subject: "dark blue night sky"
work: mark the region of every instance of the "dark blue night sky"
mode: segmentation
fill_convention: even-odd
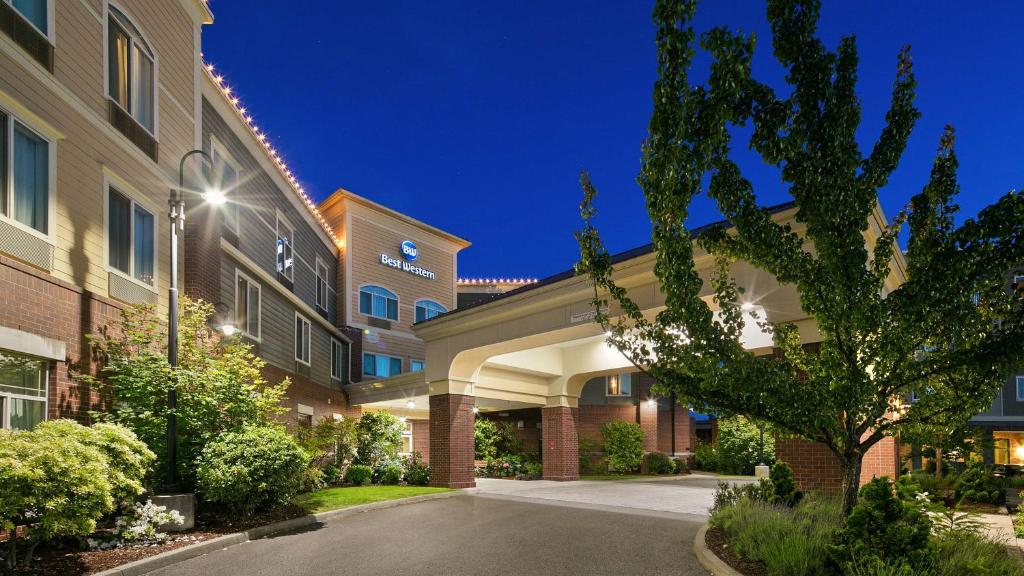
[[[579,255],[571,234],[578,226],[578,170],[586,168],[601,191],[598,223],[613,252],[649,242],[649,227],[640,190],[635,183],[656,69],[649,1],[387,2],[210,0],[217,21],[204,30],[204,55],[225,77],[313,196],[319,200],[341,186],[474,242],[460,257],[460,276],[543,276],[569,268]],[[957,127],[963,215],[970,216],[1022,181],[1024,118],[1024,2],[935,0],[895,1],[824,1],[820,31],[831,48],[842,35],[856,34],[860,52],[861,144],[868,147],[881,129],[900,46],[912,44],[921,117],[900,167],[881,197],[890,216],[924,185],[944,123]],[[758,34],[755,76],[781,86],[783,71],[772,57],[763,3],[750,0],[706,0],[699,9],[698,31],[720,24]],[[737,156],[765,206],[789,199],[774,170],[740,149]],[[703,197],[692,208],[691,226],[718,219],[713,202]],[[707,58],[699,58],[697,75],[703,78]]]

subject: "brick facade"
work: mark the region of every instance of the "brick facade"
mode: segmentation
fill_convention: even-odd
[[[577,409],[562,406],[542,408],[543,451],[542,455],[543,475],[543,480],[570,481],[579,480],[579,458],[577,430]]]
[[[659,410],[657,414],[657,450],[667,454],[673,454],[673,434],[672,409],[675,413],[675,436],[674,453],[692,452],[696,446],[695,427],[689,414],[688,408],[678,405]]]
[[[455,394],[430,395],[429,440],[429,451],[432,463],[431,467],[430,484],[434,486],[457,488],[466,488],[475,487],[474,462],[474,426],[475,420],[473,410],[475,399],[471,396]]]
[[[430,459],[430,425],[428,420],[411,420],[412,433],[413,451],[420,454],[424,462],[429,463]]]
[[[302,375],[287,371],[270,364],[266,364],[263,371],[264,377],[269,383],[276,384],[286,377],[290,378],[291,382],[282,405],[288,408],[287,412],[282,415],[282,419],[290,423],[296,422],[298,416],[297,407],[299,403],[312,407],[314,411],[313,418],[314,423],[324,418],[333,418],[333,414],[340,414],[346,418],[360,418],[361,410],[357,407],[350,407],[345,393],[340,390],[327,388],[310,380]]]
[[[776,460],[785,462],[792,467],[800,489],[830,493],[838,493],[842,486],[842,473],[839,461],[833,453],[823,444],[795,438],[776,438]],[[888,476],[895,479],[899,473],[899,441],[888,436],[870,448],[863,458],[860,480],[860,484],[864,485],[876,476]]]

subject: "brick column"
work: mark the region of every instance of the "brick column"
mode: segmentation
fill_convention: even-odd
[[[641,399],[637,408],[637,422],[641,427],[645,434],[643,446],[645,452],[651,452],[658,451],[658,407],[656,402],[652,402],[646,399]]]
[[[430,416],[429,423],[430,486],[457,488],[468,488],[475,487],[474,465],[474,426],[475,422],[473,410],[475,400],[473,396],[457,394],[440,394],[429,397]]]
[[[543,480],[570,481],[579,479],[579,445],[573,409],[567,406],[552,406],[542,408],[543,462]]]

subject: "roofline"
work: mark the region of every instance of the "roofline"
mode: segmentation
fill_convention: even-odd
[[[457,314],[463,311],[469,310],[510,297],[547,286],[576,276],[575,267],[552,275],[533,283],[494,296],[490,298],[461,307],[414,324],[419,326],[441,318],[446,318]],[[646,255],[654,252],[654,243],[647,244],[612,255],[611,264],[614,265]],[[719,221],[695,228],[690,232],[691,238],[695,238],[704,232],[710,229],[729,225],[729,221],[724,219]],[[797,206],[795,201],[784,202],[767,208],[770,214],[776,214]]]
[[[343,188],[339,187],[336,191],[319,203],[317,207],[320,211],[325,211],[327,207],[336,203],[342,199],[347,199],[371,209],[385,214],[411,225],[443,238],[457,245],[463,250],[472,244],[467,240],[416,219]]]

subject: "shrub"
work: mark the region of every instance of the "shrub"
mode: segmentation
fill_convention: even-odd
[[[973,461],[968,463],[965,469],[959,476],[954,485],[957,499],[961,499],[974,502],[996,504],[1003,503],[1004,496],[1001,480],[988,471],[982,462]]]
[[[297,427],[293,433],[297,442],[311,456],[310,466],[324,469],[328,466],[343,467],[350,462],[356,452],[356,420],[348,418],[338,420],[328,417],[324,417],[310,427]]]
[[[137,502],[116,519],[113,532],[106,537],[88,538],[87,543],[91,550],[104,550],[116,548],[126,543],[138,543],[161,542],[167,539],[167,534],[159,531],[160,527],[167,524],[181,525],[185,520],[180,513],[174,510],[168,511],[166,507],[154,505],[150,499],[144,504]]]
[[[720,470],[719,454],[715,445],[701,442],[696,445],[694,456],[694,469],[711,472],[716,472]]]
[[[1024,576],[1024,564],[1008,552],[1003,543],[993,541],[981,535],[967,532],[956,532],[933,540],[930,553],[922,573],[931,576]]]
[[[196,475],[199,489],[205,500],[225,504],[236,512],[245,513],[265,509],[287,502],[302,488],[307,472],[309,457],[299,446],[291,436],[279,428],[263,427],[248,427],[239,432],[227,432],[207,444],[199,458]]]
[[[736,416],[719,420],[717,440],[718,471],[728,474],[753,475],[755,466],[760,463],[760,446],[761,438],[760,431],[756,423],[742,416]],[[766,428],[764,434],[764,463],[768,465],[772,464],[774,460],[774,437],[770,428]]]
[[[904,563],[916,564],[924,557],[929,538],[930,522],[920,509],[897,498],[895,494],[893,485],[887,477],[874,479],[861,488],[857,504],[846,519],[843,528],[836,532],[836,544],[830,548],[830,556],[835,566],[845,569],[853,560],[875,555],[882,561],[896,565]]]
[[[354,463],[366,465],[375,468],[386,462],[397,462],[400,448],[402,435],[405,426],[403,422],[393,415],[387,412],[368,412],[363,414],[356,425],[357,448]]]
[[[414,452],[411,456],[405,459],[403,463],[404,467],[404,479],[407,484],[415,486],[426,486],[429,482],[429,467],[422,462],[422,457],[418,452]]]
[[[644,455],[643,446],[645,434],[639,424],[621,421],[612,421],[602,425],[601,432],[604,442],[604,449],[609,466],[619,472],[628,472],[636,470],[641,464]]]
[[[681,474],[689,472],[689,466],[687,460],[683,458],[673,458],[672,461],[672,474]]]
[[[347,469],[345,476],[346,481],[356,486],[361,486],[368,483],[371,478],[373,470],[369,466],[357,464],[354,464]]]
[[[328,464],[321,469],[324,477],[324,481],[329,485],[336,484],[342,480],[342,467],[332,464]]]
[[[659,452],[651,452],[644,455],[643,467],[648,474],[667,474],[673,472],[673,464],[667,455]]]
[[[521,470],[521,461],[518,455],[504,455],[499,458],[489,459],[486,464],[485,471],[486,476],[494,478],[498,478],[515,477]]]
[[[790,466],[783,462],[776,462],[772,467],[770,473],[770,480],[772,487],[772,493],[770,499],[772,503],[784,505],[788,507],[792,507],[799,503],[803,496],[802,492],[798,490],[793,472]]]
[[[529,480],[540,480],[543,476],[543,468],[541,463],[532,462],[523,466],[523,470],[518,478],[518,479]]]
[[[495,458],[498,454],[496,445],[498,441],[498,431],[495,423],[491,420],[480,417],[476,417],[474,425],[474,447],[475,459],[480,460],[486,460]]]
[[[579,436],[578,456],[579,458],[579,470],[580,474],[594,474],[606,472],[606,463],[601,459],[599,455],[601,448],[600,444],[595,441],[591,438],[583,436]]]
[[[383,464],[374,471],[374,478],[377,483],[384,485],[396,485],[400,483],[403,473],[403,469],[400,463],[391,463]]]

